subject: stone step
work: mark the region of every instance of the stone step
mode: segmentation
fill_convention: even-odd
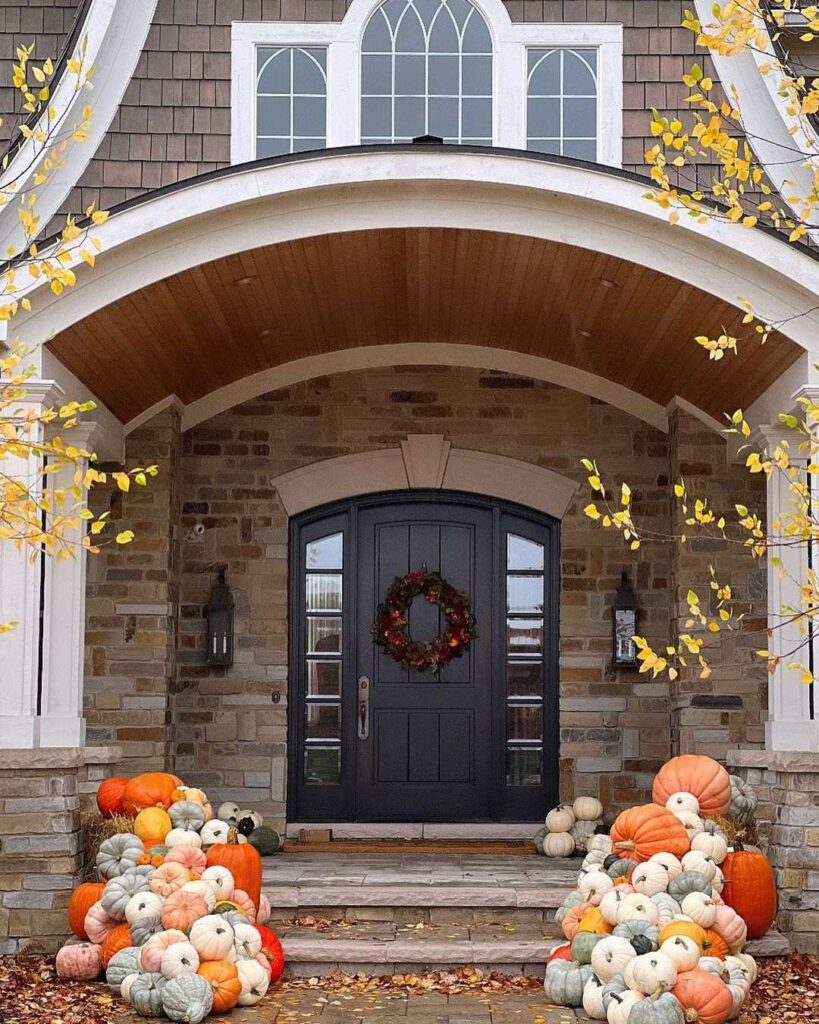
[[[437,925],[401,926],[391,923],[322,922],[314,926],[297,922],[277,928],[283,944],[289,972],[294,976],[318,977],[338,972],[371,974],[410,973],[470,966],[506,973],[543,975],[548,954],[565,940],[555,926],[520,926],[477,924],[469,925],[444,923]]]

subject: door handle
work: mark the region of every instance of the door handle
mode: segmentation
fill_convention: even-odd
[[[369,737],[370,686],[370,681],[368,677],[361,675],[358,680],[358,701],[357,705],[358,715],[358,738],[365,742]]]

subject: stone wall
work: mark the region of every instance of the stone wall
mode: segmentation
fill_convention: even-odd
[[[101,747],[90,750],[53,748],[49,749],[0,751],[0,955],[14,953],[33,943],[49,951],[56,950],[68,933],[66,910],[71,892],[81,879],[83,870],[83,844],[80,826],[80,790],[93,788],[95,792],[100,780],[110,774],[107,767],[120,752]]]
[[[693,491],[706,490],[720,511],[739,501],[760,506],[759,484],[727,459],[724,441],[693,417],[677,413],[670,436],[590,397],[545,383],[498,372],[442,367],[393,367],[318,379],[254,399],[195,428],[179,439],[177,414],[169,409],[129,437],[128,463],[162,460],[162,472],[147,491],[115,497],[116,528],[133,527],[138,540],[124,548],[109,547],[90,564],[86,707],[90,742],[115,742],[123,748],[122,773],[165,766],[216,795],[259,806],[282,824],[286,812],[288,519],[270,481],[282,473],[334,456],[396,446],[412,432],[442,433],[454,447],[489,451],[537,464],[586,483],[580,458],[594,456],[604,473],[633,487],[635,512],[646,531],[665,537],[670,531],[669,481],[683,473]],[[641,632],[663,647],[676,630],[688,587],[707,588],[707,566],[714,562],[741,602],[764,600],[764,577],[746,554],[723,542],[696,541],[681,552],[669,543],[648,541],[633,554],[618,535],[603,531],[582,513],[589,492],[582,486],[562,523],[561,656],[561,789],[564,797],[593,792],[612,810],[648,798],[653,774],[676,747],[724,756],[730,746],[761,744],[766,682],[742,640],[719,636],[711,653],[712,678],[675,683],[611,669],[611,603],[622,572],[627,570],[639,598]],[[229,670],[206,665],[204,610],[218,565],[227,564],[236,602],[236,658]]]
[[[778,926],[798,951],[819,954],[819,753],[801,752],[733,751],[728,756],[729,769],[755,787],[759,798],[757,813],[762,848],[773,866],[779,892]]]

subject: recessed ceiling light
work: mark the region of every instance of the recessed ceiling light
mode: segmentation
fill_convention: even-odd
[[[254,276],[246,276],[236,280],[234,283],[239,286],[245,286],[249,284],[257,278]]]
[[[593,337],[592,332],[585,330],[578,330],[577,333],[580,337],[589,338]]]
[[[272,329],[268,328],[264,328],[266,329],[262,329],[259,333],[259,337],[265,337],[269,336],[272,332]]]
[[[618,287],[617,283],[609,279],[603,278],[599,278],[598,281],[601,287],[608,289],[613,289]]]

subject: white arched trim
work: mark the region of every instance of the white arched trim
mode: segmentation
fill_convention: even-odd
[[[772,42],[768,40],[767,48],[761,49],[751,46],[732,56],[724,56],[712,50],[710,54],[723,88],[730,94],[734,94],[754,152],[784,203],[798,212],[802,202],[789,202],[795,195],[800,201],[810,195],[815,188],[814,173],[816,160],[819,156],[819,138],[808,121],[788,113],[786,101],[780,91],[783,75],[777,68],[780,62]],[[695,0],[697,15],[704,29],[714,23],[712,0]],[[819,215],[814,211],[812,220],[819,222]],[[812,166],[805,166],[805,160],[812,160]]]
[[[570,478],[527,462],[495,454],[452,447],[443,435],[410,435],[400,446],[353,454],[319,461],[272,479],[288,517],[331,502],[366,494],[420,488],[456,490],[517,502],[559,519],[563,518],[579,485]]]
[[[76,88],[78,78],[65,68],[59,80],[53,83],[49,108],[54,111],[54,122],[61,126],[60,137],[69,137],[74,128],[83,121],[82,110],[90,105],[92,114],[86,140],[81,143],[69,142],[60,167],[52,173],[44,184],[37,187],[37,211],[42,225],[48,224],[95,154],[117,111],[134,72],[153,18],[158,0],[139,0],[138,4],[113,0],[91,0],[81,31],[70,57],[78,57],[80,47],[85,46],[83,61],[85,72],[94,67],[93,92]],[[40,167],[40,160],[50,148],[32,138],[22,144],[0,176],[0,187],[21,193],[32,187],[34,176]],[[12,201],[0,210],[0,243],[5,254],[10,245],[17,251],[24,242],[16,205]],[[45,112],[36,128],[48,132]]]
[[[645,184],[598,168],[494,152],[395,147],[383,150],[328,151],[305,158],[237,168],[231,174],[213,175],[125,208],[95,232],[104,245],[94,270],[78,265],[76,286],[55,298],[46,286],[33,282],[28,293],[37,292],[33,313],[17,315],[19,336],[30,344],[61,331],[103,307],[154,282],[211,260],[265,245],[345,231],[422,227],[460,228],[542,238],[601,252],[653,269],[739,307],[745,297],[769,322],[787,321],[782,332],[810,351],[819,352],[819,311],[814,308],[819,289],[819,262],[764,231],[709,220],[700,225],[692,217],[670,226],[666,213],[644,198]]]
[[[621,385],[586,371],[548,359],[504,349],[456,343],[403,343],[352,348],[298,359],[249,376],[225,386],[186,406],[182,414],[182,429],[187,430],[258,395],[330,374],[359,371],[396,365],[439,365],[503,371],[555,384],[601,400],[665,432],[668,428],[667,412],[661,405]],[[124,426],[127,435],[157,411],[154,407]]]

